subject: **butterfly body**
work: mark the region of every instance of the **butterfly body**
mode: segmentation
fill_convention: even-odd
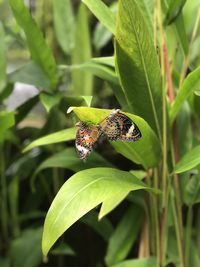
[[[109,141],[115,141],[119,140],[124,141],[135,141],[141,138],[141,133],[139,129],[135,123],[128,117],[122,113],[117,109],[111,112],[99,125],[88,125],[84,123],[80,122],[77,123],[76,148],[78,155],[80,159],[86,159],[88,155],[92,152],[93,145],[97,142],[101,135],[105,135]]]

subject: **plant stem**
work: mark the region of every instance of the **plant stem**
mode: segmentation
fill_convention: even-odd
[[[182,246],[182,242],[180,234],[180,229],[178,219],[176,208],[175,202],[173,196],[171,196],[171,201],[173,214],[175,227],[176,235],[177,239],[177,243],[179,255],[180,263],[180,267],[184,267],[185,266],[184,262],[184,258]]]
[[[1,212],[1,219],[2,235],[4,239],[4,240],[7,244],[8,238],[8,213],[7,196],[7,189],[5,173],[5,163],[3,151],[3,144],[0,144],[0,172],[1,190],[1,204],[0,208]]]
[[[191,232],[192,228],[192,224],[193,214],[192,205],[189,205],[187,215],[186,232],[186,243],[185,254],[185,258],[186,266],[189,266],[189,260],[190,248]]]

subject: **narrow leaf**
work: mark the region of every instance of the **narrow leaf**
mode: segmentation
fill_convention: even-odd
[[[5,136],[6,130],[13,126],[15,122],[14,113],[15,112],[9,112],[1,111],[0,114],[0,143],[2,142]]]
[[[105,260],[108,266],[111,266],[125,259],[129,252],[137,237],[139,233],[139,231],[142,225],[143,216],[144,214],[142,209],[134,205],[130,207],[122,218],[119,224],[115,230],[109,241],[108,248],[106,255]]]
[[[73,175],[70,179],[66,181],[57,194],[48,212],[45,220],[42,244],[43,255],[47,255],[48,251],[60,236],[74,223],[89,211],[111,196],[120,192],[129,192],[133,190],[146,189],[151,189],[131,174],[127,172],[111,168],[93,168],[91,169],[83,170]]]
[[[198,146],[197,146],[192,149],[181,158],[179,162],[175,165],[173,173],[181,173],[190,170],[194,168],[200,164],[200,145]]]
[[[56,143],[63,142],[75,139],[75,128],[70,128],[68,129],[67,129],[57,132],[54,133],[40,138],[34,141],[27,146],[23,151],[23,153],[28,151],[34,148],[35,147],[51,144]]]
[[[199,80],[200,74],[200,67],[199,67],[190,73],[184,81],[180,89],[179,90],[174,102],[170,110],[170,118],[171,122],[173,122],[182,105],[183,105],[183,102],[187,100],[191,93],[196,90],[199,89],[200,83],[200,78]]]
[[[13,13],[19,26],[24,30],[31,55],[33,59],[43,70],[49,79],[51,84],[51,89],[55,89],[58,80],[57,71],[57,67],[52,53],[50,49],[46,43],[42,35],[42,33],[39,29],[35,21],[30,14],[28,10],[24,4],[23,0],[9,0],[10,5]],[[49,90],[49,87],[44,89]]]
[[[116,18],[115,14],[100,0],[82,0],[82,1],[91,11],[98,19],[108,30],[114,34],[115,34]]]
[[[86,7],[82,4],[81,3],[78,12],[76,24],[75,41],[75,46],[73,50],[72,57],[72,64],[74,65],[82,63],[87,61],[92,57],[91,52],[90,36],[89,25],[88,15]],[[76,93],[78,95],[92,95],[93,83],[93,76],[89,73],[85,72],[85,73],[82,72],[77,69],[73,71],[72,76],[72,81],[73,89]]]
[[[132,112],[144,118],[157,134],[161,141],[162,117],[162,101],[161,78],[160,69],[156,52],[151,34],[142,13],[135,0],[126,0],[128,1],[119,0],[119,11],[117,19],[117,25],[115,49],[116,59],[116,66],[118,70],[120,80],[129,105]]]
[[[58,41],[62,49],[65,53],[66,55],[70,55],[71,52],[74,46],[74,34],[75,26],[74,28],[75,23],[73,11],[71,3],[71,0],[53,0],[53,11],[54,19],[55,31],[57,38]]]
[[[7,76],[6,75],[6,53],[5,36],[3,26],[1,22],[0,23],[0,41],[1,39],[0,44],[0,94],[6,85]]]

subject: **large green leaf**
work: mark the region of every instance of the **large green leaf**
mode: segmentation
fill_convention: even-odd
[[[7,80],[6,71],[6,51],[5,38],[3,26],[1,22],[0,23],[0,41],[1,39],[0,44],[0,94],[4,88],[6,84],[6,78]]]
[[[91,52],[90,34],[89,27],[89,21],[87,9],[84,4],[80,4],[80,6],[78,12],[76,23],[75,38],[75,44],[72,55],[72,64],[79,64],[87,61],[92,57]],[[72,81],[73,91],[78,95],[92,95],[93,83],[93,78],[92,74],[87,72],[83,72],[77,69],[73,71],[72,76]]]
[[[56,143],[63,142],[67,141],[72,140],[75,138],[75,128],[70,128],[68,129],[62,130],[46,136],[40,138],[34,141],[27,146],[23,151],[24,152],[26,152],[34,148],[35,147],[51,144]]]
[[[106,255],[105,260],[108,266],[112,266],[114,264],[118,263],[126,258],[133,244],[137,238],[137,236],[142,225],[143,216],[144,214],[142,209],[134,205],[129,208],[124,215],[121,220],[114,232],[109,241],[108,247]]]
[[[134,162],[141,164],[146,168],[156,166],[160,159],[161,151],[160,144],[155,134],[146,122],[141,118],[132,114],[128,113],[124,113],[134,121],[138,126],[142,134],[142,138],[139,141],[135,142],[115,141],[111,142],[117,151],[126,157]],[[106,116],[108,116],[111,111],[112,110],[98,109],[83,107],[76,107],[78,108],[73,108],[73,112],[74,111],[81,121],[89,122],[90,123],[97,124],[101,122]]]
[[[42,33],[39,29],[35,21],[30,14],[28,10],[24,4],[23,0],[9,0],[10,5],[17,22],[24,31],[26,36],[27,41],[30,51],[32,57],[34,61],[38,63],[38,64],[43,70],[49,79],[51,84],[51,89],[55,89],[58,80],[56,63],[52,53],[50,49],[46,43],[42,35]],[[43,89],[49,90],[49,88],[45,88]]]
[[[200,164],[200,145],[198,146],[197,146],[192,149],[181,158],[179,162],[175,165],[173,173],[181,173],[190,170],[194,168]]]
[[[82,1],[93,13],[104,26],[114,34],[115,34],[116,18],[114,13],[100,0],[82,0]]]
[[[57,194],[50,207],[45,220],[42,244],[43,255],[47,255],[48,251],[60,236],[74,223],[92,209],[111,196],[123,191],[128,193],[133,190],[146,189],[150,189],[142,182],[130,173],[111,168],[94,168],[90,169],[84,170],[73,175],[70,179],[66,181]]]
[[[200,67],[199,67],[190,73],[184,81],[180,89],[179,90],[174,102],[173,102],[172,106],[170,110],[170,117],[172,123],[180,109],[183,104],[187,99],[193,91],[199,89],[200,83],[200,78],[199,80],[200,74]]]
[[[132,111],[145,119],[157,134],[161,141],[162,117],[162,98],[161,77],[159,64],[151,34],[141,11],[137,4],[137,0],[126,0],[128,1],[119,0],[119,11],[117,20],[116,41],[115,46],[116,62],[116,66],[118,70],[120,80],[128,102]]]
[[[68,55],[70,54],[74,46],[74,16],[71,3],[71,0],[53,0],[53,12],[54,18],[55,32],[59,43],[64,52]]]

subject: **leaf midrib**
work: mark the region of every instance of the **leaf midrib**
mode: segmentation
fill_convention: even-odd
[[[135,34],[136,40],[136,41],[141,58],[142,64],[144,71],[146,79],[148,91],[152,108],[154,116],[154,118],[158,134],[160,140],[162,140],[161,135],[160,129],[157,116],[154,102],[153,97],[151,92],[151,88],[149,80],[147,73],[147,71],[144,58],[142,52],[140,44],[138,37],[137,32],[136,30],[133,22],[131,18],[130,22]],[[131,17],[130,9],[129,7],[128,9],[129,17]],[[123,1],[121,0],[122,5],[123,5]],[[128,1],[127,4],[130,7]],[[135,5],[137,5],[136,2]],[[135,3],[135,0],[134,1]]]

